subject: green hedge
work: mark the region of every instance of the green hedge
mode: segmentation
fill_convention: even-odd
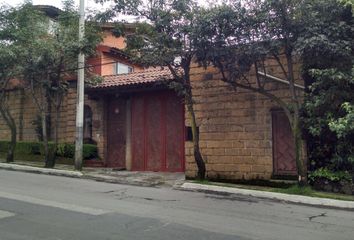
[[[22,155],[44,155],[44,146],[42,142],[29,142],[19,141],[16,145],[15,154]],[[66,158],[74,158],[75,152],[75,145],[70,143],[59,143],[57,151],[55,156]],[[92,144],[83,144],[83,159],[89,159],[98,158],[97,146]],[[0,141],[0,152],[6,153],[9,145],[9,141]],[[54,150],[54,142],[49,142],[48,144],[50,152]]]
[[[57,157],[58,156],[69,158],[74,158],[75,152],[75,146],[74,144],[66,143],[62,143],[58,145],[57,153]],[[83,144],[83,158],[86,159],[90,159],[97,158],[98,156],[97,146],[92,144]]]

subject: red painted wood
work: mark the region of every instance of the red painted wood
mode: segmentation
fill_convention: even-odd
[[[166,171],[180,171],[184,169],[183,165],[184,161],[183,162],[184,156],[184,115],[183,106],[180,99],[175,95],[170,95],[166,100],[166,128],[165,132],[166,140]],[[181,121],[183,124],[182,126]]]
[[[161,164],[162,160],[163,144],[161,125],[163,125],[162,119],[162,103],[160,95],[151,94],[146,96],[146,133],[147,131],[146,138],[146,142],[147,146],[146,151],[147,158],[146,159],[146,170],[151,171],[163,171]]]
[[[122,169],[126,167],[125,165],[126,133],[126,101],[118,98],[111,98],[108,103],[107,114],[107,154],[106,163],[107,167],[116,168],[120,168]]]
[[[95,168],[93,167],[98,167],[102,168],[106,166],[105,165],[103,161],[101,160],[95,160],[91,159],[89,160],[85,160],[83,165],[85,166],[83,167],[90,167]]]
[[[184,108],[180,98],[174,93],[170,91],[159,91],[159,92],[139,94],[133,98],[132,107],[132,141],[133,157],[132,170],[149,171],[168,171],[175,172],[184,171]]]
[[[163,95],[162,93],[160,99],[162,104],[161,107],[162,107],[161,120],[160,131],[161,131],[160,133],[162,141],[161,161],[161,167],[162,171],[166,171],[166,154],[167,156],[166,149],[166,101],[168,98],[168,96],[165,92]]]
[[[145,120],[144,108],[145,110],[144,103],[144,96],[135,96],[132,100],[132,124],[131,122],[132,130],[132,169],[136,171],[140,171],[145,170],[145,129],[144,118]]]
[[[290,125],[289,121],[287,117],[284,112],[280,111],[273,111],[272,113],[273,147],[274,175],[296,175],[297,173],[296,163],[295,156],[295,144]]]

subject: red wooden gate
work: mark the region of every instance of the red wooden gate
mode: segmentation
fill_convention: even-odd
[[[132,170],[141,171],[164,171],[175,172],[184,171],[184,107],[180,99],[171,91],[159,92],[139,94],[133,97],[132,106]]]
[[[126,101],[122,99],[112,97],[108,101],[107,110],[107,157],[106,163],[107,167],[115,168],[119,168],[121,169],[125,168],[125,161],[126,127]]]
[[[273,153],[274,171],[274,175],[296,175],[297,172],[295,156],[295,145],[289,121],[287,117],[283,111],[272,111],[272,119],[273,141]]]

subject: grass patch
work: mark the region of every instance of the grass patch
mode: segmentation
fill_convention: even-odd
[[[291,185],[290,187],[278,188],[267,186],[260,186],[240,184],[224,183],[217,182],[213,182],[206,180],[193,180],[192,182],[201,184],[219,186],[235,188],[248,189],[253,190],[273,192],[289,194],[306,196],[313,197],[326,198],[339,200],[350,201],[354,201],[354,196],[352,195],[348,195],[336,193],[331,193],[327,192],[317,191],[311,188],[311,186],[301,187],[297,185]]]
[[[295,185],[285,189],[275,189],[271,191],[274,192],[284,193],[288,194],[301,195],[313,197],[326,198],[349,201],[354,201],[354,197],[353,195],[349,195],[337,193],[324,192],[320,191],[313,190],[310,186],[302,187],[297,186],[299,185]]]
[[[282,189],[271,189],[272,192],[276,192],[289,194],[300,195],[310,196],[314,191],[310,186],[300,187],[298,185],[294,185],[288,188]]]

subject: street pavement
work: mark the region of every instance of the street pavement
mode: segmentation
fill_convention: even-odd
[[[169,240],[182,239],[232,239],[237,240],[260,239],[283,240],[290,239],[331,240],[335,239],[346,240],[354,240],[354,211],[349,211],[305,206],[233,194],[217,195],[210,193],[190,192],[174,190],[170,187],[143,187],[97,182],[92,180],[52,176],[29,173],[0,170],[0,240],[39,240],[43,239],[56,240],[83,239],[91,240],[110,239],[114,240],[137,239],[165,239]]]

